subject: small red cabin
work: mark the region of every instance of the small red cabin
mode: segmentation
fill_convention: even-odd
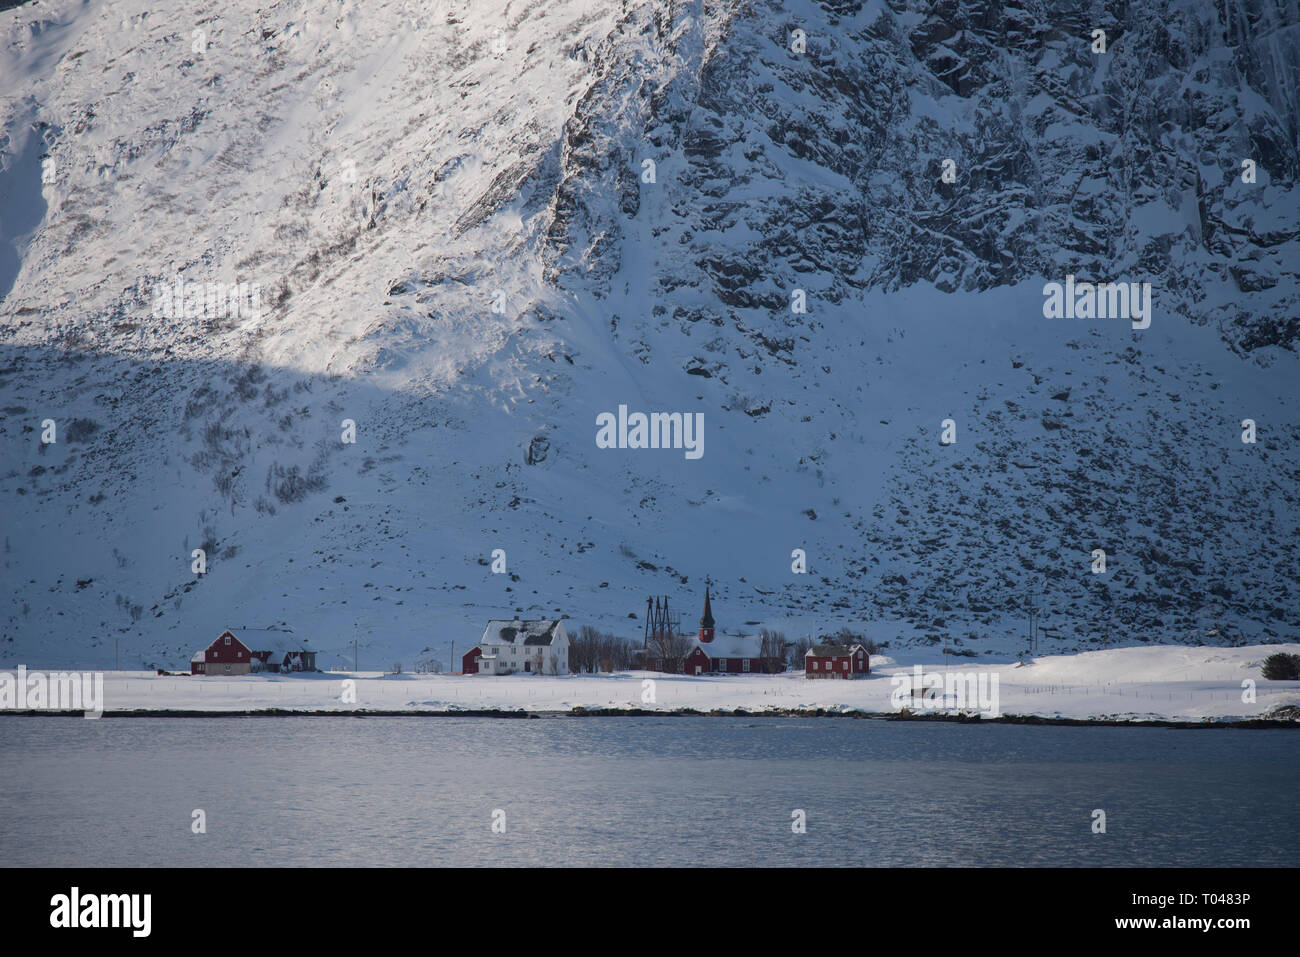
[[[860,643],[849,646],[829,645],[815,645],[805,653],[805,673],[807,678],[829,678],[850,679],[869,674],[869,655]]]
[[[478,664],[478,660],[482,655],[482,651],[480,647],[476,646],[462,656],[462,673],[467,675],[470,674],[478,674],[479,670]]]

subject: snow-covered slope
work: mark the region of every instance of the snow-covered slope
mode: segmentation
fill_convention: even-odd
[[[1010,650],[1022,640],[1026,592],[1036,583],[1053,651],[1097,642],[1293,640],[1300,622],[1296,549],[1300,228],[1300,28],[1295,3],[1154,1],[1078,14],[1076,4],[491,2],[169,5],[41,1],[0,14],[3,158],[0,279],[13,282],[0,306],[0,494],[4,513],[0,660],[59,665],[123,663],[178,665],[225,626],[286,624],[349,664],[354,637],[371,667],[471,646],[489,617],[563,615],[635,636],[648,593],[695,613],[710,573],[719,628],[783,627],[793,637],[859,622],[874,638]],[[1153,321],[1044,319],[1042,285],[1067,276],[1153,283]],[[628,410],[704,413],[704,453],[597,448],[596,415]],[[261,315],[156,316],[158,286],[246,282],[261,290]],[[792,550],[806,550],[809,574],[792,573]],[[1091,574],[1093,549],[1107,550],[1107,573]],[[1107,53],[1091,52],[1093,28],[1108,31]],[[191,551],[207,552],[206,574],[191,573]],[[1258,443],[1241,442],[1244,418],[1257,422]],[[55,420],[58,442],[42,445],[43,420]],[[949,417],[958,441],[939,442]]]

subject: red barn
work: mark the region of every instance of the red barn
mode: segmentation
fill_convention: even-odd
[[[231,631],[227,630],[206,648],[196,653],[191,659],[191,675],[238,675],[250,673],[253,658],[252,653]]]
[[[829,678],[850,679],[860,677],[869,673],[869,655],[861,644],[845,646],[823,644],[814,646],[805,653],[805,673],[807,678]]]
[[[478,660],[482,655],[482,649],[477,646],[473,648],[462,657],[462,673],[467,675],[470,674],[477,674],[479,670],[478,664]]]

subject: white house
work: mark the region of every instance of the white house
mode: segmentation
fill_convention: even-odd
[[[522,672],[552,675],[568,673],[569,639],[562,622],[558,620],[494,620],[488,622],[478,647],[477,670],[479,674],[502,675]]]

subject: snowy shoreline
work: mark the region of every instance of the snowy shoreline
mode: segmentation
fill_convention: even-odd
[[[985,723],[1068,722],[1213,726],[1278,719],[1287,723],[1300,711],[1300,681],[1268,681],[1259,675],[1263,658],[1278,651],[1300,653],[1300,644],[1220,648],[1174,645],[1135,647],[997,663],[960,659],[946,666],[932,660],[873,657],[871,676],[857,680],[810,680],[801,672],[772,675],[668,675],[649,672],[554,676],[531,675],[485,676],[360,673],[268,674],[231,677],[160,675],[148,672],[102,672],[104,716],[487,716],[630,715],[845,716],[900,720],[895,690],[919,665],[927,675],[997,678],[998,708],[982,716]],[[910,720],[955,720],[979,709],[948,700],[935,707],[912,706]],[[12,708],[0,713],[19,714],[31,710]]]

